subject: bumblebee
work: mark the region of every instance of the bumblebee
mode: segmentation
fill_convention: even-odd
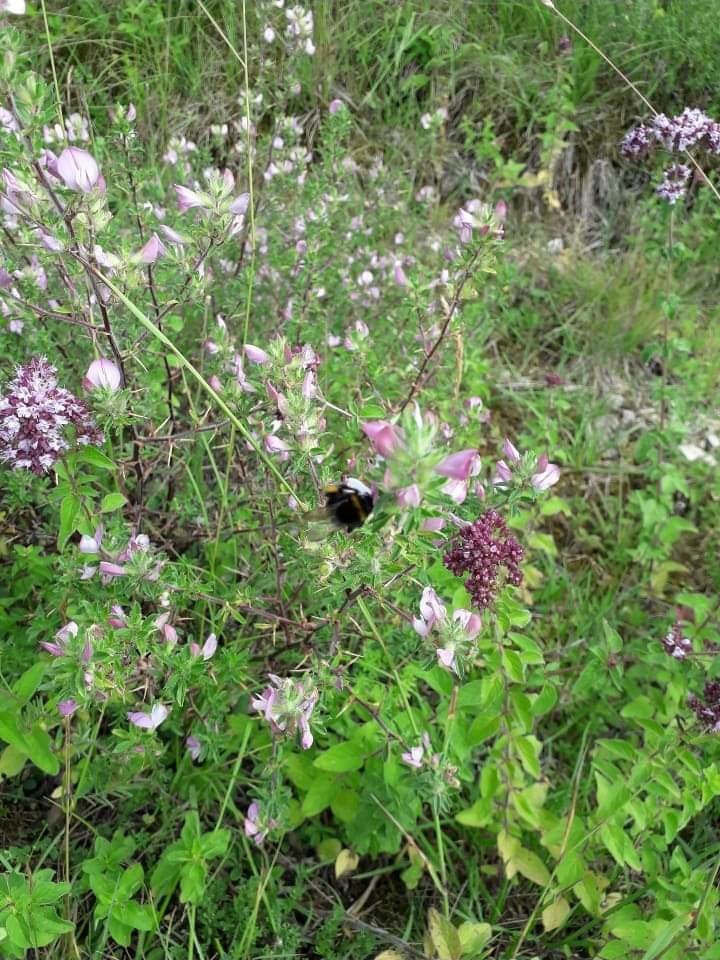
[[[350,532],[362,526],[372,512],[374,505],[374,498],[371,489],[355,478],[345,478],[338,484],[328,484],[324,491],[326,499],[324,507],[306,514],[307,520],[327,520],[335,526]]]

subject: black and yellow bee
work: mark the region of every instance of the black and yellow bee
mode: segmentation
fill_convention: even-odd
[[[374,505],[374,498],[372,490],[360,481],[354,478],[345,478],[338,484],[328,484],[324,491],[326,499],[325,505],[319,509],[306,514],[306,520],[327,521],[338,527],[350,532],[362,526],[372,512]]]

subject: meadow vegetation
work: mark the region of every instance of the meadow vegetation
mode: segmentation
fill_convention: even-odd
[[[719,960],[720,681],[718,677],[720,454],[718,295],[720,25],[715,0],[446,0],[319,0],[306,6],[280,0],[0,0],[0,957],[148,960],[507,960],[604,958]]]

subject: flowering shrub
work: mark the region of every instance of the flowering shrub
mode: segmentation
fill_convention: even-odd
[[[718,731],[720,697],[695,660],[711,650],[698,594],[638,652],[608,622],[626,596],[608,592],[585,526],[587,508],[566,465],[577,454],[563,417],[569,405],[559,374],[546,373],[540,387],[553,415],[516,418],[517,389],[502,391],[490,378],[491,307],[507,295],[508,206],[491,191],[440,203],[438,186],[404,174],[358,144],[359,111],[349,96],[334,96],[310,114],[300,104],[319,45],[314,11],[278,0],[257,4],[238,109],[197,135],[179,129],[162,145],[160,166],[150,164],[133,104],[64,113],[54,88],[29,68],[15,30],[0,33],[0,122],[4,132],[1,204],[5,239],[0,276],[0,458],[14,530],[0,553],[17,593],[0,615],[12,638],[0,707],[0,776],[31,786],[39,770],[64,823],[56,883],[17,842],[8,852],[9,878],[0,891],[0,956],[20,956],[66,938],[68,952],[205,955],[294,955],[300,916],[316,911],[326,926],[314,931],[320,956],[370,955],[378,944],[347,945],[341,927],[360,921],[360,908],[335,914],[328,878],[311,861],[332,865],[339,890],[357,882],[360,859],[389,878],[393,904],[417,888],[428,906],[384,937],[395,948],[425,936],[427,957],[483,956],[494,937],[498,957],[552,949],[544,941],[565,925],[611,959],[629,942],[650,957],[702,951],[714,940],[717,896],[678,840],[720,793],[715,766],[704,776],[697,756],[676,735],[685,722],[696,739]],[[630,560],[659,591],[676,568],[663,552],[696,528],[671,513],[668,472],[659,502],[628,495],[647,524]],[[628,133],[624,153],[640,160],[655,149],[717,151],[715,124],[689,111]],[[451,111],[430,98],[419,120],[423,137],[446,137]],[[591,617],[559,617],[556,600],[570,590],[587,590]],[[680,197],[689,175],[678,163],[666,172],[662,195]],[[592,585],[571,578],[571,561],[591,555]],[[591,719],[579,734],[577,708],[588,700]],[[352,521],[329,523],[340,499]],[[570,678],[566,659],[580,646],[581,664]],[[6,2],[0,14],[24,14],[24,4]],[[272,894],[277,912],[256,920]],[[503,430],[529,441],[522,453]],[[382,940],[382,926],[359,930]]]

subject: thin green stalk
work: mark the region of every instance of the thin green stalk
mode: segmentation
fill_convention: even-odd
[[[415,722],[414,716],[404,690],[393,660],[369,610],[362,597],[358,597],[357,603],[373,635],[380,645],[390,665],[390,669],[410,720],[414,732],[416,736],[421,735]]]

